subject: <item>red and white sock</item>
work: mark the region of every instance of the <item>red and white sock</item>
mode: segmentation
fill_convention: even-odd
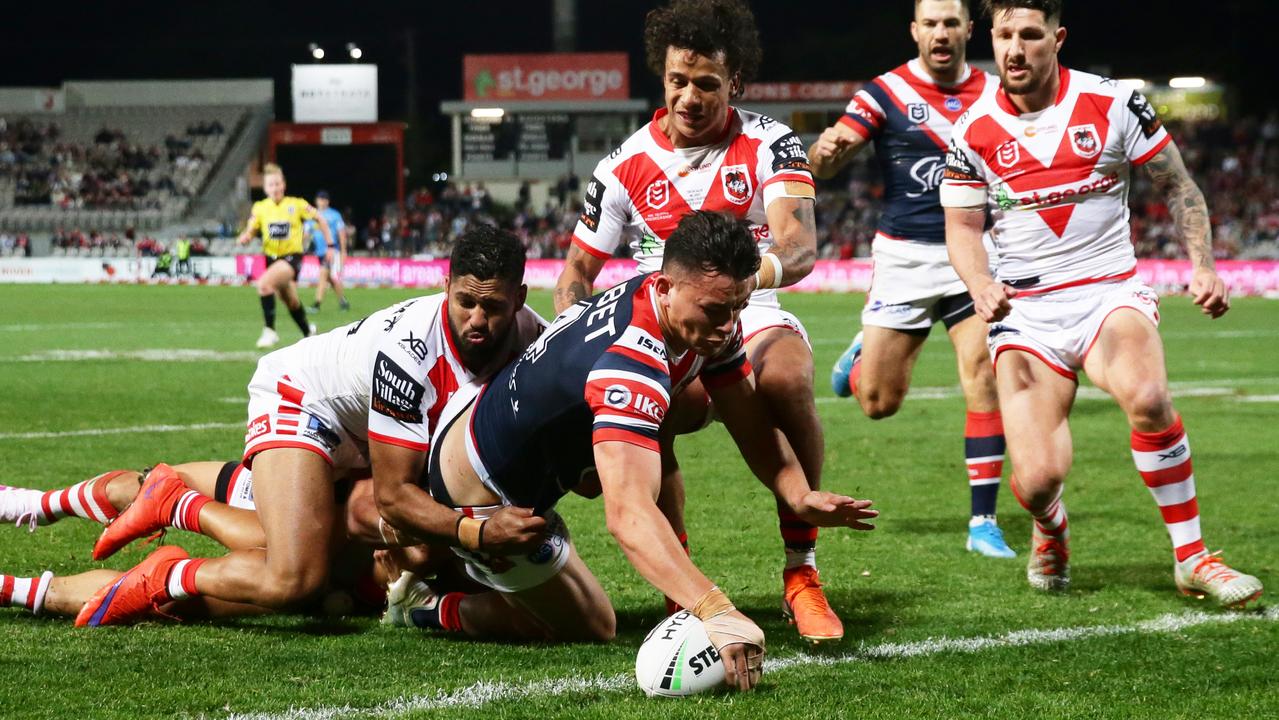
[[[54,576],[51,571],[46,571],[38,578],[21,578],[13,576],[0,574],[0,607],[23,607],[37,615],[42,612],[46,593]]]
[[[200,511],[212,500],[193,490],[187,490],[179,498],[175,504],[170,520],[172,527],[197,533],[201,532],[199,517]]]
[[[109,502],[106,492],[107,485],[112,479],[129,471],[118,470],[105,473],[67,488],[45,492],[40,499],[40,507],[37,515],[38,523],[42,525],[51,523],[59,519],[72,515],[105,524],[119,514]]]
[[[169,572],[166,582],[167,592],[171,600],[182,600],[198,594],[195,584],[195,575],[200,566],[208,560],[201,558],[189,558],[177,562]]]
[[[785,555],[785,569],[789,570],[806,565],[816,568],[815,553],[815,548],[818,537],[818,528],[806,522],[787,509],[778,508],[779,528],[784,543]]]
[[[1034,518],[1036,528],[1042,536],[1059,540],[1068,540],[1069,536],[1068,516],[1059,491],[1056,498],[1042,510],[1036,510],[1030,507],[1018,491],[1017,483],[1014,478],[1010,483],[1014,495],[1018,501]]]
[[[1189,443],[1180,416],[1172,426],[1162,432],[1148,433],[1133,431],[1131,435],[1132,454],[1137,468],[1158,506],[1171,539],[1177,560],[1182,561],[1206,550],[1202,538]]]

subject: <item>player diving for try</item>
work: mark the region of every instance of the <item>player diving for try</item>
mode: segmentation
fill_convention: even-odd
[[[1001,89],[980,99],[954,127],[940,199],[946,214],[946,238],[950,259],[972,295],[978,315],[990,324],[989,342],[1013,466],[1011,489],[1034,518],[1027,578],[1032,588],[1062,592],[1070,586],[1070,534],[1062,494],[1074,451],[1068,423],[1080,370],[1117,401],[1130,423],[1132,457],[1162,516],[1174,548],[1174,583],[1183,593],[1210,597],[1223,606],[1244,605],[1262,595],[1261,581],[1226,565],[1217,554],[1209,553],[1202,538],[1190,448],[1181,417],[1173,407],[1159,332],[1158,295],[1138,278],[1128,219],[1128,186],[1131,170],[1142,167],[1164,197],[1194,267],[1189,292],[1205,314],[1217,319],[1229,310],[1228,290],[1214,267],[1209,217],[1204,197],[1186,169],[1179,150],[1143,95],[1113,80],[1063,67],[1057,57],[1068,33],[1061,23],[1062,0],[983,0],[984,9],[993,22],[992,39]],[[992,274],[981,234],[989,216],[998,265]]]
[[[566,310],[520,358],[494,376],[469,404],[459,393],[434,439],[426,491],[413,480],[391,485],[375,476],[376,497],[386,522],[413,536],[451,543],[473,577],[495,591],[487,594],[437,596],[425,584],[406,578],[388,594],[389,620],[474,635],[567,640],[612,638],[616,624],[613,609],[600,584],[574,552],[563,522],[553,510],[557,500],[583,482],[599,482],[607,527],[630,562],[647,581],[702,620],[712,643],[723,657],[728,685],[747,690],[759,679],[765,636],[690,560],[656,503],[662,477],[658,428],[674,394],[698,377],[724,412],[724,421],[748,466],[786,509],[810,524],[870,529],[870,502],[811,489],[800,463],[786,445],[756,388],[738,319],[748,300],[760,260],[749,226],[728,214],[700,211],[685,216],[668,236],[660,271],[635,277]],[[491,514],[513,505],[546,519],[548,538],[531,552],[516,556],[489,549]]]
[[[606,262],[629,235],[640,273],[659,270],[665,244],[682,217],[697,209],[728,212],[747,221],[763,255],[748,306],[741,313],[745,347],[761,397],[797,457],[812,488],[819,488],[824,458],[823,432],[813,394],[813,360],[806,334],[798,318],[781,309],[776,288],[797,283],[810,273],[816,258],[815,193],[804,148],[798,136],[777,120],[731,106],[758,70],[762,53],[753,14],[741,0],[677,0],[648,14],[644,33],[648,67],[663,80],[665,103],[652,120],[599,163],[585,190],[584,209],[554,294],[557,313],[588,296]],[[816,642],[842,638],[843,626],[822,590],[816,565],[817,529],[779,501],[778,519],[785,550],[782,608],[803,638]],[[664,481],[661,506],[682,542],[688,542],[683,521],[683,486],[672,444],[674,432],[689,432],[705,425],[706,407],[688,428],[665,428],[670,437],[663,443]],[[695,386],[672,407],[687,405],[704,394]]]
[[[992,365],[985,344],[987,324],[974,314],[972,298],[946,257],[944,213],[939,203],[938,192],[953,123],[983,94],[994,90],[998,79],[966,64],[966,49],[973,27],[967,0],[916,0],[910,29],[919,56],[875,78],[853,97],[840,121],[825,131],[809,150],[814,176],[832,178],[871,142],[884,180],[885,205],[872,246],[874,269],[872,284],[861,314],[862,328],[831,370],[832,389],[839,397],[855,396],[865,415],[876,420],[893,416],[901,407],[909,388],[913,368],[933,325],[941,321],[954,347],[966,408],[964,446],[970,497],[967,549],[989,557],[1014,557],[996,522],[996,502],[1003,466],[1005,445]]]

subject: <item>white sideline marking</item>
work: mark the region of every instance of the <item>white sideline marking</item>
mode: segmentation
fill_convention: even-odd
[[[63,431],[8,433],[0,433],[0,440],[12,440],[39,439],[145,433],[180,432],[186,431],[219,429],[244,428],[244,422],[232,423],[218,423],[214,422],[183,425],[152,425],[114,428],[97,428]]]
[[[767,661],[766,675],[801,667],[842,665],[881,660],[904,659],[948,653],[974,653],[992,649],[1011,648],[1134,634],[1165,634],[1205,625],[1226,624],[1245,621],[1279,622],[1279,607],[1271,607],[1259,613],[1218,613],[1196,612],[1163,615],[1155,619],[1128,625],[1079,626],[1046,630],[1020,630],[994,636],[931,639],[917,642],[862,645],[855,651],[844,655],[824,656],[804,653]],[[576,678],[554,678],[523,683],[482,681],[456,691],[438,691],[432,694],[402,697],[369,708],[341,707],[293,708],[279,713],[230,714],[229,720],[333,720],[358,717],[391,718],[411,713],[454,708],[479,708],[490,703],[535,698],[555,697],[580,693],[618,692],[635,689],[634,676],[629,674]]]
[[[56,362],[98,360],[136,360],[150,362],[199,362],[220,361],[255,362],[261,358],[262,353],[249,351],[221,351],[187,348],[158,348],[122,351],[87,349],[65,350],[50,350],[9,358],[0,357],[0,361],[37,362]]]

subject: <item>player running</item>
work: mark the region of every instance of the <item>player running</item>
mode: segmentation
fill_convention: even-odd
[[[272,163],[263,167],[263,187],[267,197],[254,203],[248,223],[237,241],[243,246],[260,234],[267,267],[256,283],[262,307],[264,328],[255,346],[263,349],[272,347],[280,341],[275,328],[275,302],[278,293],[304,337],[314,334],[314,326],[310,325],[297,294],[297,280],[300,276],[304,252],[304,223],[309,220],[315,222],[327,246],[333,246],[333,235],[327,220],[305,200],[285,195],[285,179],[281,167]]]
[[[124,624],[146,616],[154,606],[196,595],[280,610],[311,596],[325,584],[336,515],[332,483],[350,468],[370,466],[376,482],[413,482],[420,476],[436,422],[449,397],[460,387],[491,374],[524,349],[545,327],[540,317],[524,305],[524,249],[517,237],[484,224],[470,229],[454,247],[445,293],[405,301],[338,329],[263,357],[249,385],[249,416],[244,464],[254,472],[254,500],[265,537],[264,548],[236,550],[221,558],[197,559],[155,554],[87,602],[76,622],[94,625]],[[527,543],[541,523],[506,511],[490,529],[490,541]],[[112,525],[98,543],[116,543]]]
[[[1208,595],[1224,606],[1242,605],[1262,595],[1261,581],[1228,567],[1202,540],[1190,450],[1183,424],[1171,401],[1160,336],[1157,294],[1138,279],[1128,220],[1127,195],[1131,169],[1142,166],[1164,195],[1195,269],[1189,291],[1204,313],[1215,319],[1229,310],[1228,290],[1214,269],[1206,202],[1182,163],[1181,155],[1144,96],[1111,80],[1060,66],[1057,57],[1067,33],[1060,24],[1061,0],[984,0],[984,9],[993,21],[992,38],[1002,89],[979,100],[955,126],[940,198],[945,210],[950,259],[972,294],[978,315],[990,323],[989,340],[1015,473],[1009,485],[1035,519],[1027,577],[1033,588],[1058,591],[1069,588],[1069,529],[1061,492],[1073,457],[1068,421],[1080,369],[1114,398],[1129,420],[1133,461],[1161,511],[1175,551],[1174,581],[1183,594]],[[981,236],[989,214],[999,264],[992,278]]]
[[[989,557],[1015,557],[996,522],[996,505],[1005,448],[993,370],[985,345],[986,323],[974,315],[972,300],[946,256],[944,218],[937,196],[952,125],[981,95],[994,90],[998,80],[966,64],[966,48],[973,26],[967,0],[916,0],[911,34],[918,48],[918,57],[876,78],[854,96],[839,122],[825,131],[809,150],[814,175],[822,179],[834,176],[871,142],[885,182],[885,205],[872,246],[874,269],[872,284],[861,314],[862,328],[832,369],[831,386],[839,397],[855,396],[865,414],[873,420],[893,416],[900,408],[908,391],[915,362],[934,324],[942,322],[954,346],[966,408],[964,444],[971,503],[967,549]]]
[[[780,308],[776,288],[797,283],[811,271],[816,255],[813,182],[802,142],[786,125],[730,105],[758,69],[761,53],[754,16],[740,0],[677,0],[648,14],[644,36],[648,63],[665,85],[665,104],[648,123],[599,164],[585,190],[584,209],[555,292],[557,313],[588,296],[602,268],[628,235],[641,273],[659,270],[664,245],[682,217],[697,209],[728,212],[748,222],[763,255],[749,306],[742,313],[746,348],[763,400],[799,459],[811,488],[819,488],[824,456],[823,432],[813,397],[812,355],[800,320]],[[844,628],[822,592],[815,559],[817,529],[778,504],[779,524],[785,548],[783,608],[804,638],[817,642],[842,638]],[[668,473],[661,506],[684,541],[682,493],[673,454],[667,453]]]
[[[312,249],[320,264],[319,279],[316,286],[314,303],[308,308],[308,312],[318,313],[326,291],[326,286],[331,285],[339,303],[341,310],[348,311],[350,306],[344,295],[341,279],[342,268],[346,260],[348,243],[348,229],[339,211],[331,207],[329,193],[323,189],[316,193],[316,210],[326,220],[336,244],[328,244],[317,223],[309,223],[308,228],[312,243]]]
[[[658,429],[675,393],[698,377],[724,412],[724,422],[749,466],[783,506],[809,524],[871,529],[861,521],[877,516],[868,502],[810,489],[800,464],[782,439],[755,388],[739,316],[748,300],[760,259],[749,226],[725,213],[693,212],[668,235],[660,272],[642,275],[567,309],[518,361],[501,370],[468,405],[459,397],[447,411],[459,410],[435,437],[428,474],[429,494],[413,481],[376,487],[385,521],[414,536],[451,542],[475,579],[496,591],[488,594],[439,596],[409,578],[389,593],[389,620],[483,636],[610,640],[616,621],[609,598],[572,548],[564,523],[552,509],[560,498],[584,482],[599,482],[608,528],[633,566],[650,583],[703,620],[712,643],[724,659],[728,685],[748,690],[759,679],[765,637],[682,552],[674,532],[655,504],[662,480]],[[511,555],[489,546],[496,513],[511,506],[545,519],[547,538],[525,554]]]

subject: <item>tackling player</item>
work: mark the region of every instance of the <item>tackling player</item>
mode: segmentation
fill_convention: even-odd
[[[429,494],[414,481],[388,485],[375,478],[378,504],[388,523],[415,536],[452,543],[473,577],[496,592],[468,596],[436,595],[423,586],[391,589],[389,613],[391,621],[490,636],[608,640],[615,634],[613,608],[599,583],[573,551],[564,523],[552,510],[558,499],[589,478],[603,491],[607,527],[637,571],[654,586],[702,619],[712,643],[724,658],[728,685],[748,690],[758,679],[764,648],[763,634],[682,552],[671,526],[655,505],[662,479],[658,429],[674,394],[699,377],[724,414],[724,422],[751,469],[789,511],[811,524],[870,529],[863,521],[877,515],[868,502],[812,489],[756,391],[739,320],[760,262],[752,233],[743,222],[725,213],[692,212],[668,235],[660,272],[640,276],[569,308],[518,360],[498,373],[468,404],[460,394],[448,411],[458,411],[435,437],[428,474]],[[547,538],[529,552],[514,556],[489,546],[495,512],[513,506],[546,519]]]
[[[1128,184],[1131,170],[1141,166],[1164,196],[1195,268],[1189,292],[1205,314],[1215,319],[1229,310],[1228,290],[1214,268],[1207,208],[1174,143],[1143,95],[1110,79],[1060,66],[1057,58],[1068,31],[1060,24],[1062,0],[984,0],[984,9],[993,21],[992,38],[1002,89],[981,99],[955,126],[940,198],[946,214],[947,243],[952,263],[972,295],[978,315],[990,323],[989,341],[1015,474],[1009,485],[1035,519],[1027,575],[1032,588],[1063,591],[1070,583],[1067,512],[1060,498],[1073,455],[1068,421],[1080,370],[1115,399],[1130,423],[1132,457],[1158,506],[1174,545],[1174,583],[1183,593],[1209,596],[1225,606],[1243,605],[1261,595],[1261,581],[1229,567],[1203,544],[1188,437],[1171,400],[1158,325],[1158,296],[1137,277],[1128,221]],[[981,234],[989,216],[999,264],[993,277]]]
[[[313,251],[320,263],[319,279],[316,286],[314,303],[308,308],[309,312],[318,313],[325,294],[326,286],[331,285],[339,303],[339,307],[344,311],[350,310],[350,306],[344,295],[341,279],[342,268],[346,260],[349,232],[340,212],[331,207],[329,193],[323,189],[316,193],[316,209],[327,221],[333,238],[337,244],[328,244],[317,223],[310,225],[310,236],[312,240]]]
[[[260,233],[267,267],[256,283],[262,307],[264,328],[255,346],[265,349],[278,343],[279,337],[275,330],[275,300],[278,293],[304,337],[314,334],[314,327],[310,325],[297,294],[297,280],[300,276],[304,249],[304,222],[310,220],[315,222],[326,244],[333,245],[333,236],[327,220],[305,200],[285,195],[285,178],[280,167],[272,163],[263,167],[263,189],[268,197],[254,203],[248,223],[237,241],[244,246]]]
[[[995,78],[966,64],[966,48],[973,26],[967,0],[915,0],[915,16],[909,29],[918,49],[918,57],[876,78],[853,97],[839,122],[825,131],[809,150],[814,176],[832,178],[872,141],[885,184],[885,205],[872,246],[874,276],[861,316],[862,328],[832,369],[832,388],[839,397],[855,396],[867,417],[880,420],[898,412],[908,391],[914,364],[934,324],[942,322],[954,346],[966,408],[964,443],[971,504],[967,548],[989,557],[1014,557],[996,522],[996,503],[1005,449],[992,366],[985,346],[986,322],[974,316],[972,300],[946,257],[943,213],[937,195],[952,125],[971,104],[998,84]]]
[[[812,269],[816,254],[813,183],[802,141],[785,124],[732,106],[759,67],[761,52],[754,16],[740,0],[677,0],[648,14],[644,33],[648,65],[663,81],[666,102],[649,123],[599,163],[585,190],[584,209],[555,292],[557,313],[590,295],[595,278],[628,234],[641,273],[659,270],[665,243],[683,216],[696,209],[728,212],[747,221],[763,255],[749,306],[742,312],[746,348],[763,400],[798,457],[814,490],[820,483],[824,454],[823,432],[814,402],[812,357],[804,329],[796,317],[782,310],[775,289],[801,281]],[[844,628],[822,592],[815,559],[817,529],[778,504],[779,523],[785,549],[783,609],[806,640],[821,641],[842,638]],[[667,453],[668,466],[662,506],[683,541],[682,493],[673,454]]]
[[[325,583],[335,520],[333,482],[350,468],[371,466],[374,478],[416,481],[425,463],[429,439],[444,405],[457,389],[493,373],[537,337],[545,323],[524,304],[524,248],[517,237],[486,225],[475,225],[454,246],[445,293],[405,301],[356,322],[263,357],[251,381],[244,464],[254,472],[254,500],[265,537],[264,548],[236,550],[218,559],[193,559],[155,554],[87,602],[76,622],[97,625],[129,623],[147,615],[154,606],[196,595],[277,609],[293,605],[313,595]],[[527,543],[540,532],[541,521],[502,511],[489,531],[492,542]],[[109,525],[98,545],[117,542]]]

